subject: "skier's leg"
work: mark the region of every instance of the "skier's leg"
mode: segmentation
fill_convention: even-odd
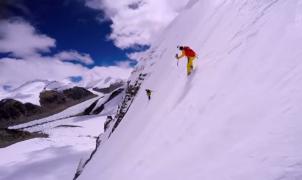
[[[192,73],[191,72],[190,59],[188,57],[187,70],[187,74],[188,76]]]
[[[195,58],[194,57],[191,57],[189,58],[189,62],[190,66],[192,72],[193,69],[193,61]]]
[[[192,61],[193,63],[193,58],[189,57],[188,59],[187,68],[187,75],[190,75],[193,69],[193,65]]]

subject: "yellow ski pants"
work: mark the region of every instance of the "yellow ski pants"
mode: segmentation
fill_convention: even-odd
[[[194,61],[195,57],[188,57],[187,70],[187,75],[190,75],[193,69],[193,59]]]

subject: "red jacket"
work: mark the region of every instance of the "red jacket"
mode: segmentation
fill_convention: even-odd
[[[196,54],[192,49],[188,47],[184,47],[183,49],[185,56],[190,57],[195,57],[196,55]]]
[[[185,56],[188,57],[196,57],[196,53],[190,48],[188,47],[184,47],[182,51],[180,52],[182,52],[180,56],[177,58],[179,59]]]

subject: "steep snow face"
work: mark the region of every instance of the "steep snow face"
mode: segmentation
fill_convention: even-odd
[[[302,2],[298,0],[267,0],[263,1],[253,0],[191,0],[184,11],[168,28],[149,52],[142,56],[140,63],[130,78],[135,79],[140,72],[149,73],[130,109],[116,130],[98,151],[79,177],[82,180],[95,179],[118,180],[122,179],[149,180],[159,179],[172,180],[226,180],[295,180],[302,179],[302,153],[301,149],[302,125],[302,48]],[[174,58],[178,44],[190,45],[200,56],[195,62],[195,69],[191,77],[186,77],[186,59],[181,60],[178,67]],[[148,103],[144,88],[154,89],[151,99]]]

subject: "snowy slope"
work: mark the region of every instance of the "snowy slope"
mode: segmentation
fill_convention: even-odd
[[[268,0],[264,1],[252,0],[191,0],[187,7],[162,35],[152,49],[141,58],[141,62],[131,77],[132,81],[142,72],[151,74],[144,82],[130,109],[116,130],[97,152],[78,179],[82,180],[95,179],[118,180],[161,180],[228,180],[302,180],[302,154],[301,150],[302,124],[302,60],[302,0]],[[177,67],[174,58],[178,44],[189,45],[198,52],[200,58],[194,62],[197,67],[191,77],[186,77],[184,58]],[[146,87],[154,90],[152,100],[148,102],[144,91]]]
[[[39,95],[42,90],[43,92],[43,90],[47,83],[48,85],[48,81],[44,81],[36,80],[38,81],[34,81],[28,82],[15,89],[8,91],[2,91],[0,95],[0,99],[9,98],[11,98],[20,101],[24,103],[28,102],[39,105]]]
[[[95,146],[95,138],[99,133],[103,132],[103,124],[106,118],[107,117],[93,116],[88,116],[84,117],[77,117],[67,118],[63,120],[50,123],[46,126],[40,126],[26,130],[33,131],[40,130],[49,134],[49,138],[38,138],[20,142],[5,148],[0,148],[1,159],[0,160],[0,179],[3,180],[37,180],[35,179],[43,180],[72,179],[80,161],[87,158]]]
[[[95,142],[98,135],[104,131],[104,123],[106,120],[106,115],[111,115],[112,112],[116,107],[122,97],[118,96],[107,102],[106,106],[105,104],[104,113],[98,115],[80,116],[73,116],[82,112],[96,100],[100,99],[101,102],[105,98],[96,97],[71,107],[57,114],[44,118],[15,126],[10,127],[10,129],[20,129],[32,132],[42,132],[48,134],[49,138],[38,138],[20,142],[5,148],[0,148],[1,159],[0,160],[0,179],[19,180],[19,179],[28,180],[38,179],[43,180],[72,179],[78,167],[79,163],[86,160],[95,146]]]
[[[63,119],[71,117],[76,115],[82,112],[91,104],[96,100],[100,98],[101,97],[97,97],[90,99],[83,102],[70,107],[61,112],[58,113],[51,116],[46,117],[41,119],[36,120],[21,124],[9,127],[12,129],[19,129],[33,126],[39,124],[45,124],[46,128],[48,128],[48,126],[47,122],[60,121]],[[41,130],[40,128],[39,126],[39,130]],[[27,128],[26,130],[28,130]]]

